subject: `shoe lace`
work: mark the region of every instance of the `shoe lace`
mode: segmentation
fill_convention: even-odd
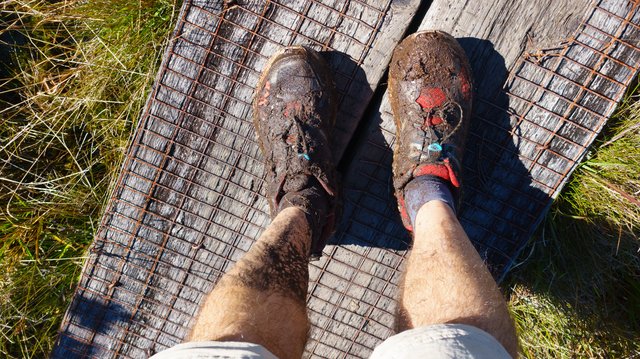
[[[448,144],[445,149],[443,143],[456,133],[461,127],[464,111],[462,107],[456,102],[449,102],[436,109],[432,108],[428,109],[422,109],[423,113],[425,113],[424,121],[420,129],[424,131],[423,142],[419,150],[420,151],[419,162],[422,162],[424,156],[430,157],[433,152],[441,152],[440,157],[443,159],[448,157],[449,152],[453,149],[454,145]],[[451,109],[456,109],[459,113],[458,121],[451,131],[443,135],[441,132],[436,129],[436,126],[450,126],[450,122],[446,119],[452,115],[446,112]],[[436,141],[431,141],[431,139],[426,136],[427,127],[433,128],[433,133],[437,136]],[[442,122],[435,125],[431,122],[435,118],[439,118]]]
[[[309,147],[306,141],[303,130],[300,118],[296,115],[293,115],[292,121],[294,126],[295,126],[298,133],[297,135],[298,139],[297,144],[297,152],[298,158],[302,158],[308,161],[310,160],[309,153]]]

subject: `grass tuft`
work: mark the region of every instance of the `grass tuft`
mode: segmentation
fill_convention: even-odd
[[[589,218],[593,221],[604,221],[616,228],[629,234],[637,233],[640,226],[640,153],[638,146],[640,142],[640,101],[632,101],[624,104],[611,125],[600,146],[581,164],[572,184],[564,191],[563,198],[571,208],[574,216]]]
[[[47,357],[79,275],[87,246],[91,241],[111,187],[120,168],[129,139],[153,81],[178,10],[178,0],[97,0],[89,2],[82,0],[4,0],[0,7],[0,356],[11,358]],[[558,199],[523,257],[528,259],[510,275],[510,306],[519,331],[524,354],[527,358],[583,358],[640,357],[640,263],[638,233],[640,227],[640,103],[631,97],[623,106]]]
[[[610,121],[609,125],[554,204],[549,214],[525,253],[526,262],[512,273],[510,304],[519,332],[526,358],[627,358],[640,356],[640,242],[638,235],[640,228],[640,129],[640,104],[635,97],[630,97]]]
[[[132,131],[147,97],[180,5],[174,0],[144,0],[137,2],[118,0],[17,1],[9,0],[0,4],[0,71],[0,357],[21,358],[44,357],[49,353],[62,317],[79,276],[86,248],[90,244],[112,184],[119,169]]]

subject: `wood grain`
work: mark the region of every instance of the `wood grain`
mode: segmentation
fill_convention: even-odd
[[[398,285],[409,239],[400,223],[390,183],[394,128],[386,97],[378,104],[380,112],[366,119],[356,147],[346,148],[388,64],[393,49],[414,16],[419,1],[236,1],[232,7],[219,2],[196,0],[185,2],[179,21],[91,251],[73,301],[66,314],[53,357],[144,357],[183,341],[202,300],[224,272],[248,250],[270,220],[264,193],[263,165],[251,121],[251,102],[257,78],[268,57],[284,45],[303,44],[322,51],[335,73],[340,96],[340,122],[334,154],[355,153],[344,179],[344,215],[338,231],[321,260],[311,264],[308,304],[312,327],[305,357],[366,357],[377,344],[392,334]],[[640,21],[637,2],[606,0],[590,3],[583,1],[453,1],[435,0],[419,28],[447,30],[457,37],[472,61],[477,92],[471,138],[465,159],[465,201],[460,220],[499,279],[504,275],[551,202],[599,132],[637,72],[639,55],[635,42]]]
[[[525,1],[439,1],[435,0],[419,28],[426,30],[443,30],[453,33],[466,51],[473,67],[476,94],[475,109],[466,150],[462,209],[459,216],[465,229],[498,280],[518,261],[518,255],[560,190],[612,113],[638,71],[640,56],[635,39],[640,38],[638,4],[624,1],[601,1],[597,3],[558,1],[529,2]],[[395,139],[395,128],[386,94],[380,105],[380,112],[368,119],[362,142],[346,176],[345,185],[345,215],[334,246],[327,249],[328,256],[314,266],[309,303],[313,326],[307,356],[343,357],[343,347],[359,357],[367,357],[374,346],[393,333],[393,321],[403,263],[410,241],[400,222],[391,183],[392,150]],[[323,302],[313,301],[315,297],[325,298]]]
[[[321,51],[333,70],[338,91],[340,120],[334,140],[334,155],[340,158],[385,70],[393,49],[404,33],[420,2],[414,0],[399,2],[329,0],[321,1],[237,1],[232,4],[196,0],[185,2],[177,26],[130,148],[116,187],[91,250],[73,301],[67,312],[53,357],[144,357],[180,342],[185,336],[202,299],[229,266],[244,254],[269,222],[268,207],[265,199],[262,155],[256,143],[252,124],[251,101],[259,75],[268,58],[283,46],[302,45]]]

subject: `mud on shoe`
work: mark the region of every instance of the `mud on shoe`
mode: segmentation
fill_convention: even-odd
[[[337,109],[334,86],[327,64],[315,51],[301,47],[288,47],[272,56],[265,68],[256,88],[253,104],[253,119],[260,146],[265,157],[267,176],[267,193],[272,219],[284,208],[295,206],[304,211],[310,224],[312,240],[310,254],[311,259],[318,258],[335,227],[338,204],[338,180],[331,148],[331,141]]]
[[[441,178],[450,185],[454,197],[459,197],[461,163],[462,155],[472,104],[472,82],[470,65],[462,48],[451,35],[438,31],[429,31],[413,34],[402,41],[395,49],[390,66],[389,81],[389,98],[396,127],[396,145],[394,150],[393,169],[394,189],[404,226],[411,232],[413,228],[405,206],[405,187],[413,178],[428,175]]]

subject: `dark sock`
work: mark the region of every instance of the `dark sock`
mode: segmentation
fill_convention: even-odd
[[[404,190],[405,202],[406,209],[412,224],[415,228],[415,222],[418,210],[426,203],[430,201],[437,200],[441,201],[447,204],[456,212],[455,203],[448,182],[438,177],[427,175],[417,177],[410,181],[406,186]]]

